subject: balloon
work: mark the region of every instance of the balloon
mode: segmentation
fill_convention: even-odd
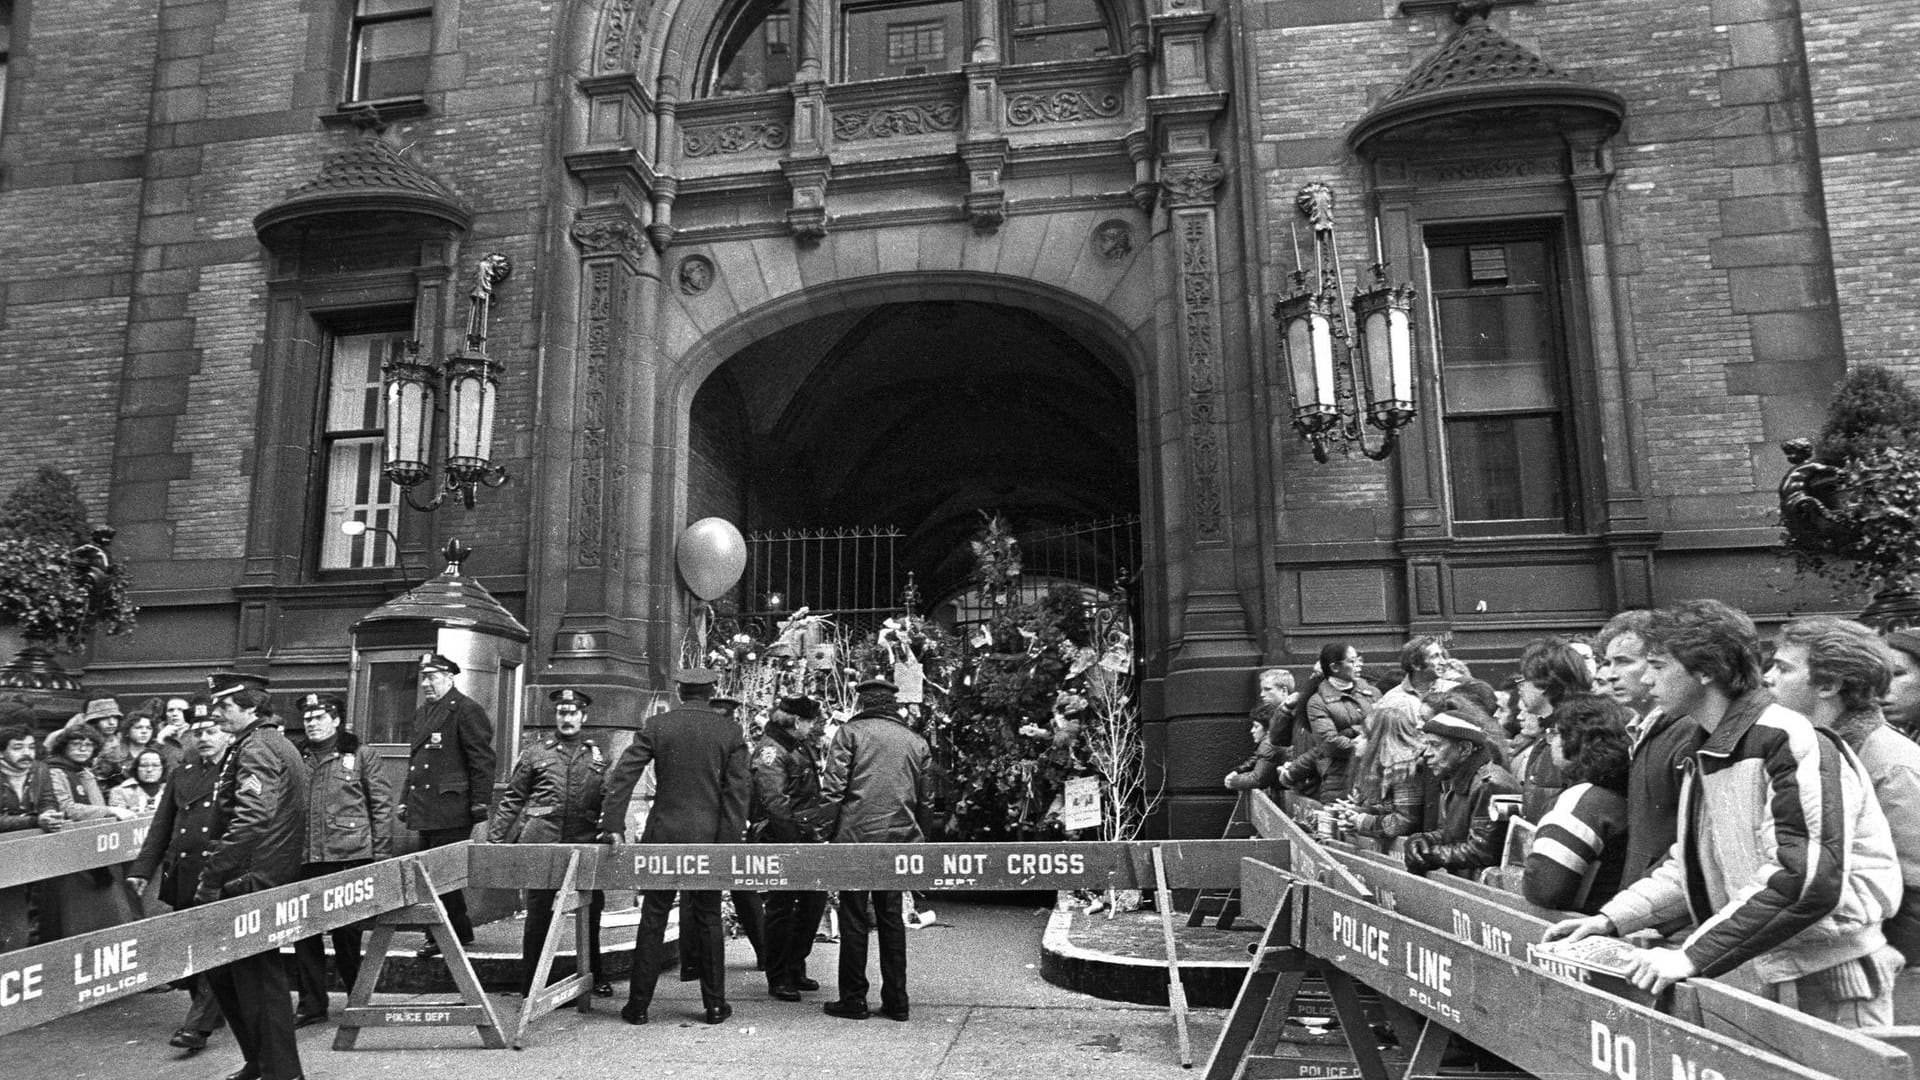
[[[678,568],[690,591],[701,600],[711,601],[726,593],[739,581],[746,565],[747,553],[745,539],[733,524],[720,517],[708,517],[695,522],[686,528],[679,539],[676,556]]]

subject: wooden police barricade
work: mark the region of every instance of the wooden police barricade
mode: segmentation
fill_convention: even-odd
[[[32,883],[70,873],[129,862],[137,856],[153,819],[148,817],[69,826],[52,833],[24,833],[0,840],[0,889]]]
[[[1404,1075],[1429,1076],[1437,1067],[1447,1028],[1545,1078],[1553,1073],[1527,1053],[1508,1053],[1509,1042],[1476,1036],[1481,1027],[1526,1027],[1541,1009],[1583,1007],[1589,1041],[1560,1045],[1565,1074],[1577,1074],[1584,1046],[1589,1069],[1622,1080],[1694,1080],[1777,1075],[1833,1075],[1855,1080],[1912,1080],[1912,1061],[1900,1047],[1816,1019],[1710,979],[1685,980],[1670,991],[1667,1016],[1649,1008],[1650,996],[1624,982],[1555,964],[1534,950],[1545,928],[1564,914],[1532,906],[1518,896],[1449,875],[1414,876],[1389,857],[1298,837],[1292,848],[1304,874],[1248,859],[1242,887],[1249,917],[1286,914],[1296,925],[1292,940],[1273,929],[1287,918],[1269,918],[1269,931],[1209,1066],[1209,1075],[1326,1075],[1293,1071],[1260,1052],[1276,1034],[1285,1006],[1259,996],[1271,986],[1277,998],[1295,989],[1272,980],[1274,966],[1311,966],[1325,959],[1300,928],[1314,915],[1300,913],[1299,906],[1324,914],[1333,895],[1356,901],[1374,899],[1344,913],[1378,912],[1374,926],[1388,942],[1399,941],[1401,986],[1375,979],[1383,991],[1429,1018]],[[1411,942],[1419,934],[1431,935],[1424,946],[1434,958],[1454,952],[1433,947],[1434,942],[1452,942],[1473,957],[1488,953],[1535,972],[1550,986],[1575,985],[1588,1005],[1550,1005],[1552,990],[1526,989],[1515,999],[1525,1024],[1483,1000],[1483,991],[1462,995],[1471,1013],[1418,981],[1423,972],[1438,979],[1439,959],[1422,966]],[[1669,1052],[1649,1059],[1644,1048],[1664,1044],[1632,1029],[1663,1020],[1660,1040],[1695,1040],[1717,1053],[1729,1045],[1759,1057],[1758,1064],[1734,1063],[1743,1073],[1729,1072],[1711,1058]],[[1300,832],[1264,795],[1255,798],[1255,823],[1265,836]],[[1337,863],[1363,887],[1314,890],[1305,902],[1303,889],[1326,878],[1326,861]],[[1561,1030],[1550,1039],[1535,1039],[1540,1055],[1571,1035]],[[1447,1006],[1480,1023],[1448,1024]],[[1422,928],[1393,937],[1395,920]],[[1421,1010],[1418,993],[1442,1004]],[[1356,950],[1381,966],[1364,941]],[[1817,1067],[1795,1066],[1793,1059],[1813,1062]],[[1377,973],[1361,964],[1363,977]]]
[[[1287,843],[1272,839],[1145,842],[939,843],[882,844],[548,845],[474,845],[469,883],[478,888],[550,888],[582,893],[593,889],[811,891],[852,890],[1022,890],[1224,888],[1240,881],[1240,859],[1251,854],[1272,861],[1286,860]],[[525,1007],[514,1039],[518,1045],[529,1022],[566,1000],[565,982]],[[536,970],[549,971],[560,937],[551,929]],[[1170,1010],[1184,1043],[1184,995],[1170,994]],[[1179,979],[1177,959],[1169,950],[1170,981]],[[582,946],[576,963],[583,973],[589,961]]]

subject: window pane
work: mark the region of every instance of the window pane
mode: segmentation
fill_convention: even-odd
[[[785,0],[749,12],[722,51],[712,93],[722,96],[758,93],[790,85],[793,80],[797,61],[794,46],[794,22],[791,5]]]
[[[1436,300],[1440,324],[1442,378],[1446,409],[1450,413],[1507,411],[1557,407],[1559,398],[1549,314],[1542,292],[1447,295]]]
[[[1016,34],[1013,40],[1013,64],[1026,64],[1110,56],[1112,52],[1110,35],[1104,27],[1048,32],[1036,35]]]
[[[411,721],[418,703],[417,660],[413,661],[371,663],[368,668],[366,689],[368,709],[366,730],[359,733],[362,741],[370,743],[411,743]]]
[[[1565,480],[1559,417],[1539,415],[1450,419],[1446,425],[1449,470],[1454,498],[1454,515],[1457,520],[1552,519],[1556,524],[1565,518],[1564,490]]]
[[[346,335],[334,339],[325,430],[331,432],[376,430],[383,427],[381,384],[381,364],[402,335],[390,334]]]
[[[398,565],[398,556],[392,534],[398,523],[398,491],[381,472],[383,436],[332,439],[328,446],[327,487],[320,566],[322,570],[376,568]],[[366,523],[368,530],[357,536],[347,536],[340,527],[349,520]]]
[[[427,81],[432,20],[428,14],[360,25],[356,29],[353,100],[377,100],[386,98],[416,96],[423,92]]]
[[[961,64],[964,39],[964,10],[959,2],[932,3],[844,8],[844,79],[851,81],[958,70]]]

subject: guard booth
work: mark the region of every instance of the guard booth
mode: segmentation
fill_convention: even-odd
[[[456,539],[445,545],[446,566],[439,575],[376,609],[352,625],[348,707],[350,727],[380,754],[397,797],[404,795],[414,713],[423,700],[418,681],[421,654],[438,652],[460,665],[457,688],[482,706],[493,720],[497,789],[515,758],[522,726],[522,699],[531,633],[475,579],[462,573],[462,564],[472,551]],[[492,917],[487,897],[469,895],[476,923]],[[397,849],[408,852],[417,848],[416,836],[402,824]],[[502,898],[509,912],[514,901]]]

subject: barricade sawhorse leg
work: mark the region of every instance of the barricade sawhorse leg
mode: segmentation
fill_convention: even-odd
[[[1240,891],[1236,888],[1202,888],[1196,896],[1187,923],[1188,927],[1201,927],[1210,915],[1218,915],[1217,928],[1224,930],[1232,929],[1241,909]],[[1222,834],[1222,839],[1245,839],[1257,835],[1249,807],[1249,791],[1240,791]]]
[[[1169,1002],[1175,1024],[1180,1062],[1183,1067],[1192,1067],[1193,1060],[1187,1024],[1188,1007],[1178,959],[1172,920],[1172,895],[1167,885],[1163,851],[1158,844],[1151,849],[1156,891],[1156,904],[1162,925],[1169,972]]]
[[[576,850],[569,857],[566,872],[555,900],[553,913],[531,981],[531,988],[520,1011],[513,1034],[512,1044],[515,1049],[521,1048],[526,1030],[534,1020],[573,1001],[580,1012],[590,1012],[594,975],[590,943],[591,927],[587,916],[592,900],[576,888],[581,854]],[[569,914],[575,912],[576,973],[551,985],[547,985],[562,934],[562,921]]]
[[[362,1027],[475,1026],[487,1049],[503,1049],[507,1046],[491,1001],[483,990],[425,867],[417,862],[409,864],[417,892],[413,904],[375,916],[366,952],[371,958],[364,962],[341,1015],[333,1046],[335,1050],[354,1050]],[[407,1003],[390,1006],[371,1005],[371,999],[389,955],[391,940],[396,931],[425,929],[439,945],[462,999],[458,1002]]]

